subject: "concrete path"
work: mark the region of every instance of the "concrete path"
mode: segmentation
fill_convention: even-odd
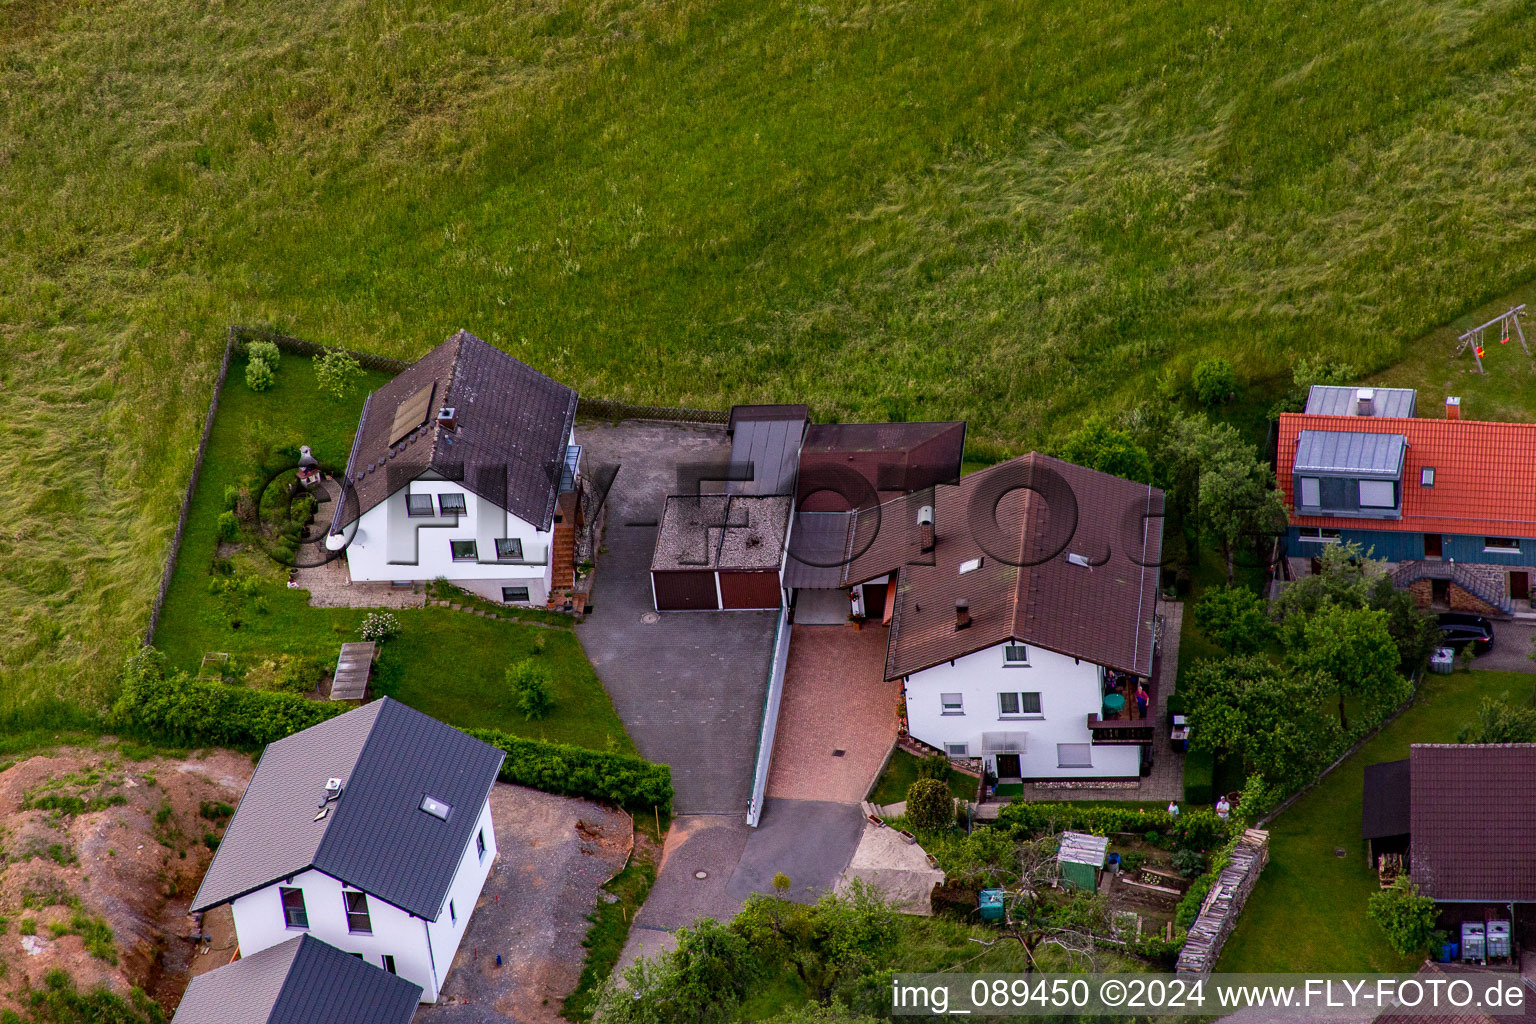
[[[584,446],[589,476],[603,463],[619,467],[607,500],[606,522],[587,619],[575,629],[630,736],[646,759],[671,765],[677,814],[723,813],[744,815],[750,794],[776,618],[769,612],[676,612],[656,614],[648,575],[659,519],[667,495],[679,490],[678,469],[686,463],[727,460],[729,447],[723,428],[626,421],[616,424],[579,424],[576,440]]]

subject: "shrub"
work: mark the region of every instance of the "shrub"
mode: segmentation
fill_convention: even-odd
[[[355,358],[339,349],[332,349],[314,360],[314,370],[318,386],[322,394],[337,400],[344,399],[354,385],[363,375],[362,368]]]
[[[1252,654],[1262,650],[1275,634],[1275,628],[1262,598],[1249,588],[1220,586],[1209,589],[1195,606],[1195,623],[1220,647],[1228,654]]]
[[[223,492],[224,504],[225,509],[232,512],[236,509],[242,489],[236,485],[226,485]]]
[[[1160,845],[1210,849],[1224,840],[1231,829],[1210,810],[1186,811],[1176,817],[1161,808],[1129,808],[1019,802],[1008,805],[1000,811],[995,828],[1013,839],[1034,838],[1067,830],[1103,834],[1120,832],[1142,835],[1155,830]]]
[[[515,704],[527,721],[542,719],[548,715],[554,705],[548,672],[544,667],[529,660],[523,660],[507,668],[505,678]]]
[[[1202,361],[1195,366],[1191,379],[1191,385],[1198,401],[1206,405],[1214,405],[1225,401],[1235,392],[1237,384],[1236,375],[1232,364],[1226,360],[1218,357],[1214,357]]]
[[[401,631],[401,626],[397,618],[388,612],[373,612],[368,614],[360,627],[360,634],[365,641],[385,642],[399,635]]]
[[[233,510],[220,513],[217,519],[217,536],[222,541],[232,541],[239,531],[239,523]]]
[[[501,769],[501,781],[559,794],[601,800],[632,808],[670,808],[673,792],[669,768],[631,756],[512,736],[496,730],[471,729],[463,731],[507,753]]]
[[[953,799],[945,782],[930,778],[920,778],[911,784],[907,792],[905,817],[912,828],[928,831],[935,831],[949,828],[954,819]]]
[[[306,493],[294,499],[289,508],[289,519],[291,523],[301,527],[306,526],[314,519],[318,506],[318,501],[313,495]]]
[[[1129,873],[1134,873],[1144,864],[1147,858],[1145,853],[1133,850],[1124,852],[1121,857],[1121,863],[1124,870]]]
[[[917,766],[916,773],[918,779],[930,779],[948,783],[951,767],[948,757],[942,754],[937,754],[920,760]]]
[[[281,359],[281,351],[273,341],[259,340],[248,343],[246,347],[247,355],[250,360],[260,360],[266,363],[274,370],[279,366]]]
[[[156,668],[125,671],[123,688],[111,711],[112,722],[125,730],[182,746],[225,746],[246,749],[262,746],[330,718],[348,709],[340,705],[316,702],[290,694],[229,686],[221,683],[194,680],[183,674],[164,679]]]
[[[1429,944],[1435,925],[1437,914],[1433,899],[1421,893],[1406,875],[1400,875],[1391,887],[1373,894],[1369,898],[1367,911],[1369,917],[1384,929],[1389,943],[1396,952],[1407,955],[1422,953]]]
[[[1187,847],[1176,850],[1171,859],[1172,866],[1182,877],[1192,878],[1202,873],[1205,867],[1205,856],[1199,850]]]
[[[1187,802],[1198,806],[1208,806],[1214,803],[1214,788],[1215,754],[1208,750],[1191,750],[1185,757],[1184,781],[1185,797]]]
[[[270,365],[261,359],[252,358],[247,365],[245,373],[245,381],[252,391],[261,392],[271,387],[275,380],[275,376]]]

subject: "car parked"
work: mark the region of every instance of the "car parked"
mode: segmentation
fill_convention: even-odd
[[[1470,643],[1475,654],[1480,655],[1490,651],[1494,641],[1494,631],[1491,622],[1485,617],[1470,613],[1442,613],[1437,616],[1437,622],[1443,636],[1442,645],[1455,649],[1459,655]]]

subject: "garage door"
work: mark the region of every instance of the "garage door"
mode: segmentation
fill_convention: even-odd
[[[776,608],[782,603],[778,571],[758,571],[754,572],[720,572],[720,584],[722,607],[726,609],[753,609]]]
[[[662,611],[679,610],[715,610],[719,608],[713,572],[683,571],[668,572],[652,571],[652,577],[657,609]]]

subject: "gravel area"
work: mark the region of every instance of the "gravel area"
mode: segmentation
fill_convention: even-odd
[[[560,1022],[560,1004],[578,982],[586,954],[582,944],[591,923],[587,919],[600,899],[601,886],[624,867],[633,843],[633,823],[625,813],[584,801],[498,783],[490,796],[499,854],[447,979],[439,1003],[419,1009],[415,1024],[487,1024],[508,1021],[529,1024]],[[494,963],[498,954],[504,959],[501,968]]]

